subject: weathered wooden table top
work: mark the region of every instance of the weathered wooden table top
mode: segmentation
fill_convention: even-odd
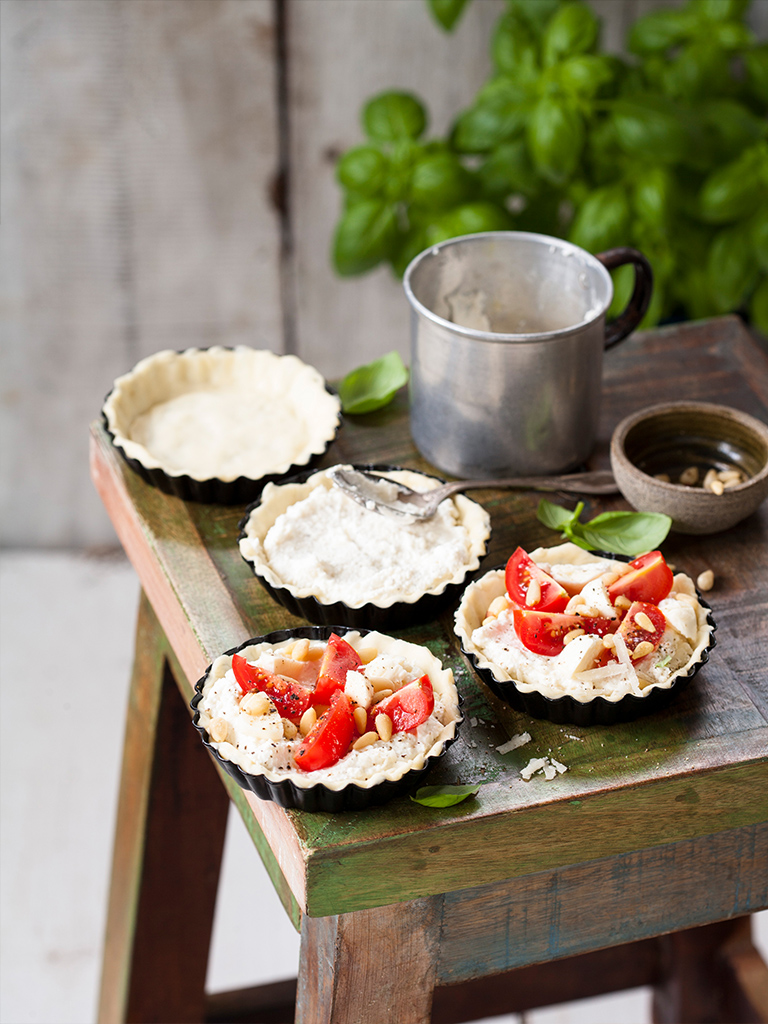
[[[533,720],[497,701],[478,680],[461,653],[452,630],[453,609],[434,622],[399,634],[427,646],[452,668],[464,702],[465,721],[457,741],[429,775],[428,783],[483,783],[477,798],[443,810],[418,806],[406,796],[364,813],[333,815],[289,811],[245,793],[223,776],[294,923],[302,912],[321,917],[449,892],[758,824],[768,817],[768,504],[757,513],[728,532],[706,537],[670,536],[662,547],[671,562],[694,578],[706,567],[714,570],[716,585],[708,596],[717,622],[717,645],[708,663],[667,711],[624,725],[586,729]],[[123,463],[99,424],[92,425],[92,476],[186,677],[185,698],[191,698],[193,684],[214,656],[252,636],[303,623],[272,601],[239,556],[236,540],[243,509],[185,503],[148,486]],[[606,355],[601,430],[592,465],[607,466],[610,431],[624,415],[654,402],[684,398],[721,402],[768,420],[768,361],[735,317],[638,334]],[[324,463],[380,461],[431,470],[414,450],[409,433],[406,395],[402,392],[391,407],[364,417],[348,418]],[[535,517],[538,494],[490,491],[473,493],[491,512],[493,532],[486,567],[502,563],[518,543],[527,549],[557,540]],[[525,783],[519,771],[532,757],[546,754],[567,765],[568,771],[550,782],[538,775]],[[525,731],[532,735],[531,743],[502,757],[497,750],[510,736]],[[606,509],[629,507],[620,499],[592,499],[586,517]],[[742,859],[767,858],[764,848],[744,848]]]

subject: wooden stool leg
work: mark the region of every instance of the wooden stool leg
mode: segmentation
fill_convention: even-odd
[[[169,668],[167,640],[146,598],[142,594],[137,631],[135,663],[130,690],[107,921],[99,1013],[100,1024],[128,1021],[184,1024],[205,1019],[205,976],[229,801],[221,781],[190,722],[190,715]]]
[[[653,1024],[752,1024],[768,1024],[768,969],[751,941],[751,924],[747,916],[663,936],[660,940],[665,980],[654,988],[653,1005]]]
[[[429,1024],[439,948],[441,899],[437,897],[332,917],[303,919],[296,1017],[296,1024],[380,1024],[384,1020],[402,1024]]]

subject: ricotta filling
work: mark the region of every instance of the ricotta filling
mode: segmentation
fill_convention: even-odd
[[[671,593],[658,606],[666,620],[666,628],[658,648],[636,661],[631,658],[621,635],[614,633],[617,661],[595,668],[595,662],[604,649],[601,637],[588,634],[575,637],[555,656],[548,657],[534,653],[524,646],[514,628],[512,608],[506,608],[494,617],[486,615],[492,601],[506,592],[503,570],[494,570],[469,587],[456,614],[456,630],[467,651],[476,655],[482,667],[489,668],[499,681],[513,680],[521,692],[536,691],[552,699],[568,695],[583,703],[599,696],[614,702],[629,694],[643,696],[651,686],[669,687],[675,678],[696,663],[709,640],[711,627],[707,621],[707,610],[696,600],[694,583],[684,574],[675,575]],[[601,588],[590,585],[612,569],[626,567],[626,563],[595,557],[571,544],[564,544],[552,549],[538,549],[530,554],[531,558],[570,591],[599,595]]]
[[[433,518],[411,522],[381,515],[362,506],[335,487],[324,472],[292,490],[286,502],[276,493],[289,488],[266,489],[260,506],[251,514],[240,544],[241,553],[274,585],[287,587],[299,597],[313,596],[322,603],[342,602],[351,608],[370,603],[386,608],[397,601],[414,600],[424,594],[440,592],[448,583],[463,579],[467,571],[477,567],[490,531],[489,516],[479,505],[461,496],[444,499]],[[389,474],[422,491],[440,483],[420,474],[402,471]]]
[[[221,757],[234,763],[250,774],[263,775],[275,782],[286,779],[303,788],[321,783],[335,790],[352,783],[368,788],[386,779],[397,780],[408,771],[423,767],[428,757],[437,755],[446,741],[453,736],[460,717],[458,695],[451,670],[443,668],[439,660],[426,648],[374,632],[363,635],[353,631],[343,634],[343,639],[369,661],[347,675],[387,683],[393,691],[424,674],[429,675],[434,694],[434,708],[430,716],[413,731],[394,733],[388,742],[380,739],[359,750],[352,749],[331,767],[308,772],[297,769],[293,758],[303,739],[302,735],[287,736],[292,732],[273,705],[264,713],[253,715],[241,706],[243,693],[232,672],[232,657],[224,654],[213,662],[203,688],[203,697],[198,706],[200,724],[209,732],[215,720],[226,722],[226,738],[216,741],[208,739]],[[305,661],[294,663],[280,653],[291,648],[295,641],[287,640],[278,645],[262,644],[243,649],[239,653],[251,663],[269,671],[293,676],[299,682]],[[346,690],[351,697],[359,681],[348,678]],[[310,649],[324,648],[324,641],[311,641]]]
[[[297,358],[241,347],[232,350],[216,347],[204,350],[191,349],[181,353],[163,351],[140,362],[130,373],[118,378],[103,408],[109,428],[127,455],[149,468],[161,468],[171,475],[186,474],[197,480],[218,479],[228,481],[243,476],[254,479],[287,471],[292,465],[304,465],[313,454],[320,454],[334,435],[340,419],[340,400],[327,391],[321,374]]]

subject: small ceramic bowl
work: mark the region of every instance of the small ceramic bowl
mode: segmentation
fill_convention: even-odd
[[[754,512],[768,495],[768,426],[743,412],[718,404],[680,401],[648,407],[625,418],[614,431],[611,443],[611,465],[618,487],[625,498],[635,509],[669,514],[673,521],[672,530],[688,534],[708,534],[728,529]],[[706,474],[712,470],[724,476],[737,469],[743,482],[727,483],[722,493],[716,493],[701,486]],[[679,477],[695,467],[699,481],[693,485],[682,484]]]

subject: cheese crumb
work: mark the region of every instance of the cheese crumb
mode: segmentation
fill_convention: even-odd
[[[517,734],[504,744],[496,747],[497,752],[503,755],[516,749],[530,742],[531,740],[531,735],[527,732]]]

